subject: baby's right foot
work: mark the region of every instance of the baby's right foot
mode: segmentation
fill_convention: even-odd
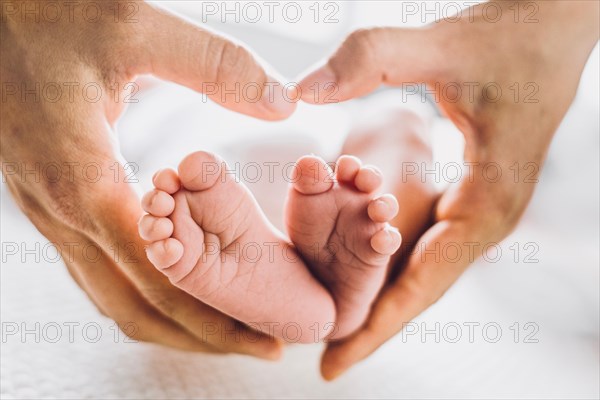
[[[327,339],[340,339],[352,333],[362,325],[368,315],[372,303],[384,282],[390,257],[400,247],[401,237],[397,230],[387,224],[398,212],[397,200],[391,194],[377,197],[373,194],[382,184],[382,175],[375,167],[363,166],[356,157],[342,156],[337,160],[334,183],[332,170],[322,159],[308,155],[297,162],[295,176],[297,180],[289,190],[286,208],[286,222],[290,238],[309,265],[312,271],[330,291],[335,299],[337,314],[336,329]]]

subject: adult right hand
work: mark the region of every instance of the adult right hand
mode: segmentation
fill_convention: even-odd
[[[115,320],[126,334],[137,340],[153,342],[185,350],[208,352],[237,352],[265,358],[277,358],[281,351],[281,343],[249,329],[176,288],[150,264],[144,253],[145,242],[137,235],[137,222],[143,214],[139,199],[129,183],[117,146],[113,126],[124,108],[124,101],[135,75],[149,73],[187,86],[198,91],[210,90],[209,97],[232,110],[268,120],[287,118],[295,106],[283,98],[282,86],[272,84],[264,70],[245,49],[197,26],[142,2],[108,1],[50,2],[62,9],[59,19],[45,1],[3,2],[1,20],[0,68],[2,85],[2,99],[0,133],[2,142],[0,153],[3,175],[17,203],[43,235],[57,245],[72,276],[102,313]],[[236,84],[254,86],[262,96],[249,99],[221,98],[222,90],[235,88]],[[149,196],[144,201],[161,201]]]

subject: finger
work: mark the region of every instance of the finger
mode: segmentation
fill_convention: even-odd
[[[326,380],[334,379],[356,363],[367,357],[390,338],[402,330],[404,326],[437,300],[453,283],[473,260],[472,246],[468,244],[474,242],[469,230],[469,225],[464,222],[454,222],[442,221],[435,225],[420,239],[404,273],[394,282],[384,290],[375,304],[369,319],[363,328],[354,335],[342,341],[329,344],[323,356],[321,364],[321,373]],[[457,247],[456,256],[447,254],[439,250]]]
[[[242,46],[163,10],[156,9],[146,3],[140,9],[139,27],[135,27],[141,42],[140,58],[134,59],[136,73],[151,73],[163,78],[186,86],[205,94],[214,101],[234,111],[267,120],[277,120],[287,118],[295,109],[295,90],[289,90],[266,73],[249,51]]]
[[[413,82],[417,83],[429,81],[439,74],[440,67],[446,64],[440,63],[441,51],[434,41],[434,36],[431,29],[376,28],[356,31],[349,36],[324,66],[313,72],[303,79],[299,86],[302,100],[311,103],[326,103],[343,101],[368,94],[384,83],[390,85]]]

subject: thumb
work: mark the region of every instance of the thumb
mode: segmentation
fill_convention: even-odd
[[[386,28],[376,28],[355,31],[347,38],[326,64],[303,79],[300,84],[302,100],[311,103],[328,103],[348,100],[365,95],[375,90],[382,84],[399,85],[403,83],[428,83],[436,78],[441,65],[441,54],[438,47],[434,44],[434,37],[432,28],[412,29]]]
[[[277,120],[287,118],[295,109],[295,90],[288,90],[279,82],[268,76],[249,51],[242,46],[179,17],[144,3],[140,10],[138,34],[140,38],[139,60],[135,62],[137,66],[135,73],[150,73],[167,80],[178,83],[205,94],[214,101],[234,111],[267,120]]]

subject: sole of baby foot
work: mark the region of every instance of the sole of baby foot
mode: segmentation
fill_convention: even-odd
[[[372,303],[384,282],[390,257],[399,247],[402,241],[399,232],[388,223],[398,214],[398,204],[394,196],[388,194],[377,197],[376,192],[382,182],[381,173],[374,166],[363,166],[357,157],[343,156],[337,160],[334,172],[322,159],[312,156],[301,157],[295,166],[294,181],[290,188],[286,206],[286,223],[289,235],[316,277],[324,284],[333,295],[337,311],[336,329],[328,339],[333,340],[348,336],[362,325],[367,317]]]

